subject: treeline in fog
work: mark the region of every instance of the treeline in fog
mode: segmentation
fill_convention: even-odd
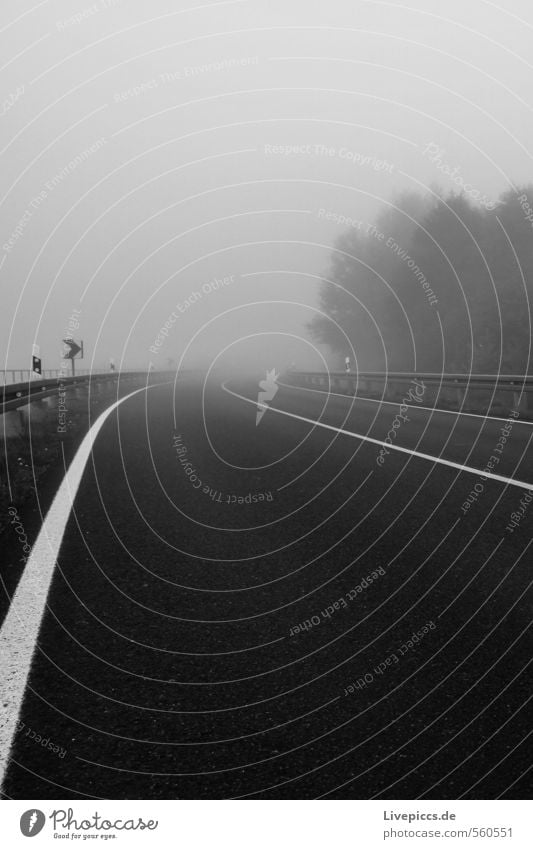
[[[342,367],[347,354],[360,370],[373,370],[524,374],[530,372],[531,304],[533,293],[533,184],[517,190],[509,190],[490,206],[475,206],[463,195],[452,194],[446,198],[408,193],[384,207],[373,224],[351,219],[349,230],[338,239],[320,292],[320,313],[310,325],[315,340],[331,348],[333,369]]]

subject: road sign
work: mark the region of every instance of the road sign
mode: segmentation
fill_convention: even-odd
[[[40,358],[34,355],[32,357],[32,372],[40,376],[42,375],[42,362]]]
[[[74,359],[83,349],[83,342],[80,346],[72,339],[63,339],[64,344],[70,348],[65,354],[65,359]]]

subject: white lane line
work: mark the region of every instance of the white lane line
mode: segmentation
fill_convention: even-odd
[[[403,406],[401,402],[392,402],[358,395],[352,396],[327,390],[322,390],[309,387],[302,387],[277,381],[279,385],[285,388],[330,395],[336,397],[347,399],[354,401],[360,400],[382,405]],[[408,403],[407,408],[425,410],[435,413],[440,413],[452,415],[457,417],[464,416],[478,418],[488,422],[497,421],[505,422],[509,421],[509,418],[458,411],[448,410],[443,408],[422,406]],[[533,427],[533,422],[516,419],[512,420],[517,424]]]
[[[497,481],[523,489],[533,490],[533,484],[502,476],[479,469],[450,461],[414,450],[395,445],[390,445],[386,442],[318,421],[273,407],[248,398],[227,388],[226,383],[222,383],[221,388],[229,394],[255,406],[262,406],[275,413],[290,417],[303,422],[370,443],[381,446],[393,451],[407,454],[461,471]]]
[[[98,433],[111,413],[122,403],[137,394],[162,384],[154,384],[135,391],[114,403],[98,417],[84,438],[64,478],[48,512],[24,570],[0,632],[0,784],[3,783],[31,665],[36,649],[38,635],[60,547],[76,494]]]

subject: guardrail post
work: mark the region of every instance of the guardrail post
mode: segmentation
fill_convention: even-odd
[[[513,394],[513,410],[526,413],[528,409],[528,397],[526,391],[518,392],[514,391]]]
[[[40,426],[47,418],[47,414],[46,409],[39,400],[20,407],[19,410],[24,425],[24,429],[27,430],[34,428],[35,425]]]
[[[0,436],[5,439],[9,439],[21,436],[24,432],[24,422],[19,410],[18,409],[3,413],[0,417]]]

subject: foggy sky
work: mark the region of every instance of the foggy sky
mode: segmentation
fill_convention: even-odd
[[[33,343],[39,344],[44,368],[57,368],[73,309],[80,313],[74,336],[85,341],[83,368],[104,368],[111,357],[128,367],[165,366],[169,357],[186,365],[281,368],[292,363],[320,368],[324,352],[311,343],[306,327],[318,305],[317,290],[333,243],[343,230],[341,215],[371,223],[381,205],[407,189],[449,192],[458,185],[442,172],[445,165],[488,199],[533,178],[531,45],[533,13],[527,2],[409,0],[409,4],[344,0],[315,4],[305,0],[187,2],[124,0],[35,2],[3,0],[0,27],[2,51],[0,123],[1,172],[0,310],[1,368],[28,368]],[[443,150],[437,163],[427,155],[428,144]],[[172,314],[177,314],[161,344],[155,343]]]

